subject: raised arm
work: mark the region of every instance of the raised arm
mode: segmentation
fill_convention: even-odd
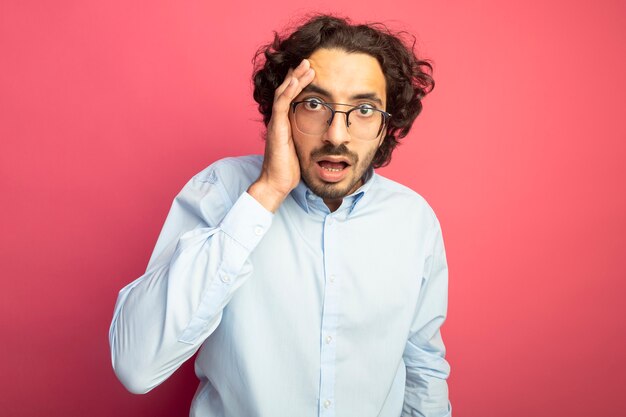
[[[130,392],[145,393],[164,381],[185,361],[194,354],[220,323],[223,309],[252,272],[249,256],[270,226],[272,215],[299,181],[300,173],[292,137],[288,114],[291,102],[315,76],[305,59],[295,70],[290,70],[283,83],[276,89],[272,116],[268,128],[265,156],[257,180],[233,202],[228,196],[233,193],[232,186],[225,185],[225,180],[242,173],[226,169],[223,161],[190,181],[175,200],[144,275],[124,288],[119,294],[109,334],[113,367],[119,379]]]
[[[185,187],[175,200],[145,274],[124,288],[119,294],[109,335],[113,366],[117,376],[127,389],[134,393],[145,393],[161,383],[195,352],[220,322],[222,311],[238,287],[243,284],[252,271],[248,256],[270,226],[272,215],[245,192],[234,204],[229,202],[219,180],[213,183],[204,179],[194,178]]]

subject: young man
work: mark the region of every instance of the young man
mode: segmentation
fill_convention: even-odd
[[[145,393],[162,382],[199,349],[195,370],[201,382],[192,404],[191,416],[339,416],[450,416],[446,379],[449,372],[439,328],[445,320],[447,304],[447,267],[439,223],[428,204],[412,190],[377,175],[372,169],[388,163],[399,138],[405,136],[421,109],[421,99],[433,86],[428,63],[418,60],[400,39],[379,26],[354,26],[342,19],[318,15],[284,38],[278,37],[268,46],[254,76],[255,96],[267,127],[265,156],[222,159],[194,177],[176,198],[153,253],[146,274],[120,291],[110,332],[113,366],[118,377],[131,392]]]

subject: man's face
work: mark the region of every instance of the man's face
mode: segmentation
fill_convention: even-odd
[[[333,210],[339,206],[343,198],[362,186],[362,177],[370,166],[375,154],[385,135],[385,129],[373,140],[352,137],[346,126],[345,114],[337,113],[327,131],[323,134],[315,135],[304,134],[298,130],[295,124],[293,112],[290,112],[292,134],[300,165],[302,179],[314,193],[323,198],[326,204]],[[386,82],[380,65],[374,57],[361,53],[348,53],[342,50],[321,48],[315,51],[308,59],[315,72],[315,78],[298,96],[294,101],[316,98],[323,102],[348,104],[353,106],[367,104],[382,110],[386,109]],[[344,111],[350,110],[350,106],[333,106],[335,110]]]

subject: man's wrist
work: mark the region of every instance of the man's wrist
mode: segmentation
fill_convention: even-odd
[[[275,213],[287,196],[288,194],[276,190],[264,181],[259,179],[248,188],[247,192],[265,208],[273,213]]]

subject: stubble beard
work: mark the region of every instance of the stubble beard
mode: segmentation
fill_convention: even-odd
[[[345,156],[351,160],[351,164],[348,169],[353,169],[353,174],[348,185],[343,186],[338,183],[328,183],[314,177],[312,173],[314,168],[308,170],[303,165],[303,159],[296,147],[302,179],[313,193],[325,200],[333,200],[343,198],[355,191],[361,184],[360,183],[371,165],[378,148],[373,148],[361,161],[356,153],[350,152],[344,144],[337,147],[327,145],[311,152],[309,156],[309,161],[313,161],[317,157],[326,155]]]

